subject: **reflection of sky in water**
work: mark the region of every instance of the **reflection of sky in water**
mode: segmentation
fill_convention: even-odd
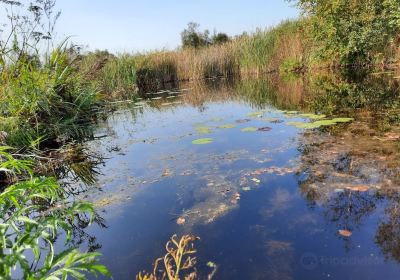
[[[143,115],[132,109],[117,111],[99,128],[99,135],[106,134],[110,136],[91,143],[93,148],[109,158],[106,162],[95,188],[84,196],[99,206],[100,214],[105,220],[108,228],[102,229],[95,225],[88,229],[88,233],[95,236],[101,246],[102,260],[110,269],[116,279],[133,279],[136,273],[143,269],[150,270],[152,262],[164,253],[164,244],[173,233],[183,234],[194,233],[202,238],[198,245],[198,270],[204,277],[210,269],[204,265],[210,260],[220,265],[215,279],[395,279],[400,267],[392,260],[385,261],[380,249],[374,242],[378,223],[383,215],[383,199],[376,199],[373,192],[359,193],[331,190],[320,200],[299,186],[299,181],[306,182],[313,176],[297,173],[302,154],[299,150],[300,130],[279,122],[270,122],[275,118],[288,121],[286,114],[267,106],[260,116],[249,116],[250,112],[258,111],[244,102],[231,100],[227,102],[212,102],[204,104],[201,110],[187,105],[179,105],[159,110],[145,106]],[[192,140],[209,136],[215,141],[208,145],[193,145]],[[343,227],[350,227],[354,234],[349,238],[340,237],[336,232]],[[271,131],[241,132],[244,127],[272,127]],[[198,125],[211,127],[211,134],[199,135],[195,129]],[[180,226],[176,224],[177,217],[185,217],[185,224]],[[226,129],[217,127],[226,124],[233,124],[237,127]],[[275,170],[254,175],[254,170],[271,170]],[[278,168],[287,168],[290,172],[277,172]],[[236,121],[250,118],[249,123]],[[235,199],[236,193],[240,193],[240,200]],[[290,121],[302,119],[290,117]]]

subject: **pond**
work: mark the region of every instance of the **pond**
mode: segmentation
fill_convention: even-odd
[[[93,201],[99,214],[94,225],[76,232],[75,239],[83,250],[96,250],[102,253],[101,261],[109,268],[115,279],[133,279],[139,271],[151,271],[154,261],[165,254],[165,244],[173,234],[192,234],[201,238],[195,243],[197,261],[196,268],[200,279],[206,279],[216,265],[216,279],[397,279],[400,274],[400,172],[399,83],[393,78],[374,75],[353,79],[324,74],[316,77],[245,79],[238,81],[215,81],[181,84],[172,89],[154,93],[143,93],[141,100],[119,104],[114,112],[96,126],[95,139],[85,143],[87,149],[103,158],[94,181],[88,188],[81,182],[75,182],[76,188],[86,189],[77,198]]]

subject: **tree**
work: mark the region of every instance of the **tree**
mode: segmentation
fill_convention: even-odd
[[[230,40],[229,36],[225,33],[218,32],[220,33],[215,33],[212,37],[212,43],[215,44],[223,44],[229,41]]]
[[[379,51],[389,43],[393,41],[400,31],[400,0],[365,0],[361,1],[347,0],[288,0],[295,1],[302,10],[305,15],[309,17],[313,37],[320,46],[322,56],[331,56],[338,55],[346,63],[353,63],[359,60],[370,59],[372,51]]]
[[[196,48],[209,45],[211,44],[211,41],[209,37],[209,31],[207,30],[203,31],[205,32],[200,32],[199,29],[200,25],[199,24],[194,22],[189,22],[187,28],[185,29],[181,32],[181,36],[182,46],[185,48],[189,47]]]

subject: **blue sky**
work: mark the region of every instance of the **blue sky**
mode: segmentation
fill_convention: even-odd
[[[292,4],[283,0],[57,0],[57,9],[63,11],[56,27],[57,35],[59,41],[67,36],[72,36],[72,41],[85,46],[87,50],[102,49],[107,49],[113,52],[132,52],[165,48],[174,50],[180,43],[180,32],[186,27],[188,22],[192,21],[200,23],[200,30],[209,29],[212,34],[214,29],[233,35],[239,34],[244,31],[253,32],[257,27],[264,28],[274,25],[285,19],[298,17],[299,12]],[[4,24],[5,14],[4,9],[0,9],[0,21]],[[22,0],[27,5],[31,0]]]
[[[177,47],[180,42],[180,33],[186,26],[188,22],[193,21],[200,23],[202,29],[216,29],[232,35],[238,34],[244,31],[252,31],[259,27],[265,27],[277,24],[284,19],[297,17],[298,11],[291,4],[283,0],[140,0],[58,0],[58,8],[62,10],[62,15],[57,25],[58,36],[74,35],[73,41],[88,46],[90,50],[97,49],[108,49],[115,52],[132,51],[167,48],[171,49]]]

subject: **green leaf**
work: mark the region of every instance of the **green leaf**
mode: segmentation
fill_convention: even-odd
[[[247,128],[242,128],[241,131],[244,132],[253,132],[257,131],[257,128],[255,127],[245,127]]]
[[[202,139],[197,139],[193,141],[192,140],[192,144],[197,145],[202,145],[209,144],[213,142],[213,138],[200,138]]]

